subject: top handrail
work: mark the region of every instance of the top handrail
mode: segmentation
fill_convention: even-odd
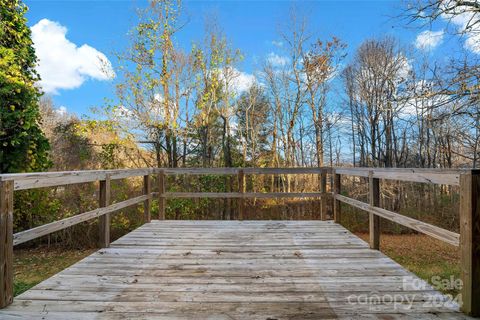
[[[193,174],[196,175],[207,174],[230,175],[237,175],[242,169],[245,174],[319,174],[323,172],[330,172],[332,168],[324,167],[320,168],[316,167],[280,168],[239,168],[151,168],[129,169],[107,170],[94,170],[72,171],[50,172],[27,173],[9,174],[0,174],[0,181],[14,181],[14,190],[24,190],[37,188],[50,187],[81,183],[85,183],[105,180],[108,175],[111,180],[115,180],[151,174],[156,174],[162,172],[167,175]]]
[[[459,185],[460,177],[461,174],[467,172],[467,169],[438,169],[416,168],[378,168],[356,167],[352,168],[344,167],[314,167],[280,168],[238,168],[146,168],[132,169],[98,170],[68,171],[7,174],[0,174],[0,181],[14,181],[14,190],[22,190],[46,187],[51,187],[72,184],[93,182],[103,180],[108,176],[113,180],[158,173],[162,172],[167,175],[180,175],[184,174],[199,175],[205,174],[232,175],[238,174],[241,170],[246,174],[309,174],[330,173],[334,171],[338,174],[366,177],[372,172],[374,178],[413,182],[454,185]]]
[[[471,171],[471,169],[448,169],[434,168],[436,169],[428,168],[380,168],[358,167],[352,168],[342,167],[332,168],[338,174],[355,176],[368,177],[371,173],[374,178],[410,182],[452,185],[456,186],[460,185],[460,175]]]

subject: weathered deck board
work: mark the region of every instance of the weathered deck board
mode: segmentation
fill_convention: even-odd
[[[380,252],[369,249],[367,244],[339,225],[329,221],[153,221],[112,243],[110,248],[102,249],[17,297],[12,305],[0,311],[0,319],[159,319],[163,320],[180,319],[279,319],[466,319],[448,299],[427,285],[423,288],[405,285],[405,279],[411,279],[412,275]],[[411,304],[380,303],[376,304],[356,303],[355,297],[375,295],[396,297],[397,301],[409,299]],[[430,304],[433,296],[436,302],[447,302],[436,305]]]

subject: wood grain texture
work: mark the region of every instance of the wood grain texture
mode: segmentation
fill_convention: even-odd
[[[163,194],[165,198],[320,198],[323,194],[319,192],[270,192],[266,193],[256,192],[247,192],[243,193],[239,192],[167,192]]]
[[[456,170],[448,169],[435,169],[413,168],[338,168],[334,168],[337,174],[356,176],[369,177],[370,171],[373,171],[373,177],[376,178],[410,182],[414,182],[435,184],[458,185],[460,176],[465,170],[460,169]]]
[[[54,172],[27,173],[15,174],[4,174],[0,175],[4,181],[14,181],[14,190],[20,190],[57,186],[81,183],[95,182],[96,181],[105,180],[108,175],[111,180],[125,179],[126,178],[140,176],[153,173],[156,170],[152,168],[144,168],[142,169],[128,169],[106,170],[90,170],[76,171]]]
[[[335,195],[335,199],[363,210],[367,212],[372,213],[383,218],[405,226],[422,233],[456,246],[460,246],[460,235],[454,232],[411,218],[385,209],[371,206],[368,204],[361,201],[337,194]]]
[[[239,170],[238,174],[237,176],[239,189],[238,192],[243,195],[245,192],[245,175],[243,170]],[[239,219],[243,221],[245,214],[245,200],[242,196],[238,199],[238,203]]]
[[[462,293],[463,304],[462,309],[465,313],[478,317],[480,316],[480,170],[473,170],[466,174],[463,174],[460,178],[460,254],[461,277],[463,282]]]
[[[322,195],[320,199],[321,204],[320,209],[320,216],[321,220],[327,220],[327,198],[326,193],[327,195],[327,190],[326,185],[327,187],[327,175],[325,171],[322,171],[320,175],[320,191]]]
[[[189,221],[153,220],[112,243],[109,248],[102,249],[18,296],[11,305],[0,311],[0,319],[217,319],[221,320],[234,319],[259,320],[278,319],[465,319],[456,305],[433,306],[426,303],[431,299],[438,301],[449,301],[427,284],[423,288],[407,285],[423,282],[378,251],[369,249],[368,245],[339,225],[329,221]],[[355,297],[374,297],[378,295],[410,298],[411,305],[382,302],[375,304],[366,304],[356,301]]]
[[[341,201],[336,198],[335,196],[337,195],[341,195],[341,175],[336,173],[336,171],[334,171],[333,178],[333,197],[334,217],[334,222],[336,223],[340,223],[341,219]]]
[[[368,177],[369,173],[373,168],[345,168],[312,167],[308,168],[151,168],[131,169],[109,170],[96,170],[53,172],[13,174],[4,174],[0,175],[3,181],[14,181],[14,189],[19,190],[58,186],[80,183],[85,183],[105,180],[107,175],[113,180],[145,175],[150,174],[157,174],[162,172],[166,175],[201,175],[205,174],[220,175],[236,175],[242,169],[245,175],[262,174],[270,175],[297,174],[329,174],[335,171],[339,174]],[[466,170],[436,169],[398,168],[376,168],[372,170],[374,178],[387,179],[402,181],[454,185],[459,185],[459,180],[460,176]]]
[[[145,175],[143,181],[143,194],[147,196],[147,198],[144,202],[144,222],[148,224],[151,220],[151,209],[152,203],[151,184],[151,180],[150,175]]]
[[[145,201],[148,197],[147,195],[143,195],[120,202],[112,204],[107,207],[96,209],[67,218],[30,229],[13,234],[13,244],[17,245],[37,238],[69,227],[85,221],[99,217],[105,214],[114,212]]]
[[[397,318],[411,313],[415,318],[457,315],[452,308],[424,308],[421,303],[436,293],[430,288],[415,295],[409,309],[398,312],[382,304],[372,312],[372,306],[358,305],[345,305],[346,293],[364,290],[371,292],[398,292],[399,283],[387,283],[377,277],[404,277],[404,270],[387,258],[365,248],[365,243],[334,223],[303,221],[298,222],[232,221],[220,222],[178,221],[161,224],[157,222],[141,228],[115,242],[116,256],[95,256],[73,266],[56,277],[72,277],[72,283],[57,282],[53,287],[45,284],[22,295],[22,301],[13,306],[23,308],[0,315],[1,319],[24,317],[45,319],[42,307],[52,319],[97,317],[112,319],[124,317],[124,312],[142,318],[177,319],[205,318],[300,319],[372,317]],[[480,315],[480,175],[478,170],[337,168],[146,168],[140,169],[57,172],[0,175],[0,307],[11,304],[13,292],[13,246],[94,218],[99,218],[100,246],[107,248],[110,243],[110,213],[144,202],[144,221],[150,222],[152,197],[159,197],[159,219],[165,219],[166,198],[238,198],[239,219],[246,217],[245,198],[321,198],[320,218],[325,221],[327,213],[327,173],[333,176],[333,194],[334,222],[341,222],[341,201],[366,211],[370,219],[370,248],[379,249],[380,216],[456,246],[460,245],[464,304],[462,310],[471,315]],[[380,208],[379,179],[437,184],[460,185],[461,203],[461,235],[456,233]],[[13,191],[100,181],[99,203],[100,208],[12,235],[13,225]],[[289,177],[298,174],[319,175],[320,192],[263,193],[245,192],[245,175],[283,175]],[[166,192],[165,186],[168,175],[237,175],[239,192],[210,193]],[[110,205],[110,180],[121,179],[144,176],[144,195]],[[341,195],[341,175],[369,177],[369,204]],[[160,281],[174,293],[161,291],[150,282],[138,288],[122,281],[138,276]],[[106,286],[91,278],[100,274],[114,282]],[[157,174],[158,192],[151,192],[151,174]],[[211,279],[241,279],[243,282],[212,283]],[[268,279],[273,282],[251,283],[251,274],[260,279]],[[216,311],[212,316],[208,307],[212,305]],[[355,283],[341,284],[347,278]]]
[[[142,176],[149,174],[180,175],[201,175],[205,174],[230,175],[234,175],[238,174],[239,170],[244,170],[244,174],[271,174],[275,175],[286,174],[319,174],[322,172],[330,172],[332,168],[317,168],[314,167],[310,168],[151,168],[129,169],[105,170],[92,170],[74,171],[52,172],[29,173],[13,174],[4,174],[0,175],[3,181],[14,181],[14,190],[20,190],[59,186],[82,183],[86,183],[105,180],[108,174],[111,180],[123,179],[131,177]]]
[[[297,168],[167,168],[155,169],[158,170],[162,170],[168,175],[201,175],[205,174],[220,175],[236,175],[241,170],[243,170],[245,175],[260,174],[276,175],[289,174],[319,174],[322,172],[330,172],[332,168],[325,167],[321,168],[315,167],[299,167]]]
[[[0,309],[12,303],[13,299],[13,192],[14,190],[13,181],[2,181],[0,178]]]
[[[107,248],[110,244],[110,231],[111,217],[109,212],[99,216],[99,248]],[[104,207],[108,207],[110,205],[111,191],[110,187],[111,183],[110,177],[107,174],[106,180],[99,181],[99,206],[100,208]]]
[[[165,218],[166,200],[164,194],[165,196],[166,186],[166,180],[165,173],[163,170],[159,170],[157,175],[158,195],[158,208],[159,206],[158,219],[160,220],[164,220]]]
[[[370,211],[369,216],[369,240],[370,248],[378,250],[380,249],[380,217]],[[371,170],[369,177],[369,203],[371,207],[380,207],[380,180],[373,177],[373,173]]]

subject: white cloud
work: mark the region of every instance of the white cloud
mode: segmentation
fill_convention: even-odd
[[[444,35],[444,31],[440,30],[441,31],[434,31],[426,30],[417,35],[416,39],[414,44],[416,48],[423,50],[431,50],[435,48],[442,43]]]
[[[283,47],[283,43],[282,41],[278,41],[274,40],[270,42],[272,43],[271,44],[275,46],[280,48]]]
[[[237,69],[232,67],[228,67],[222,70],[218,70],[220,74],[219,75],[222,80],[225,81],[228,79],[228,86],[234,90],[238,94],[248,90],[251,86],[257,82],[255,75],[240,71]]]
[[[289,58],[285,56],[281,56],[275,53],[272,52],[267,55],[267,62],[273,66],[274,67],[282,67],[286,65],[289,61]]]
[[[155,102],[159,102],[163,103],[164,101],[164,99],[163,95],[159,94],[160,93],[156,93],[155,95],[154,93],[154,100]]]
[[[138,114],[134,111],[123,105],[118,105],[113,107],[110,113],[114,120],[118,122],[121,126],[128,127],[132,129],[130,133],[139,137],[145,138],[143,134],[145,134],[142,129],[144,128],[139,118]]]
[[[252,74],[245,73],[235,69],[237,74],[233,82],[233,85],[237,93],[243,92],[248,90],[255,82],[256,84],[256,77]]]
[[[443,18],[457,26],[457,32],[465,36],[465,40],[464,47],[468,50],[476,54],[480,54],[480,25],[474,22],[478,20],[478,18],[474,12],[467,11],[459,9],[442,15]]]
[[[465,48],[475,53],[476,54],[480,54],[480,32],[476,32],[478,33],[472,33],[468,35],[465,41]]]
[[[464,30],[458,30],[460,31],[464,31],[466,29],[471,29],[475,27],[471,25],[474,23],[472,22],[476,21],[474,13],[458,7],[458,8],[452,10],[448,10],[448,13],[443,13],[442,16],[443,18],[464,29]]]
[[[402,53],[397,59],[396,63],[400,64],[399,65],[397,72],[397,79],[395,79],[399,82],[402,82],[406,80],[413,69],[411,61],[405,56]]]
[[[59,108],[55,109],[55,112],[58,116],[63,117],[67,115],[68,113],[67,108],[64,106],[60,106]]]
[[[113,115],[118,118],[131,118],[134,116],[133,112],[124,106],[123,105],[119,105],[113,109]]]
[[[58,89],[72,89],[80,87],[87,79],[106,80],[110,79],[115,76],[111,63],[103,53],[86,44],[79,47],[66,38],[67,28],[56,22],[46,19],[42,19],[31,28],[32,32],[32,38],[39,62],[37,69],[41,77],[40,85],[46,93],[58,93]]]
[[[405,117],[409,117],[416,116],[417,114],[418,109],[422,108],[420,107],[415,105],[415,103],[410,103],[410,101],[407,102],[407,103],[399,107],[399,108],[398,112],[400,116]]]
[[[442,113],[447,111],[450,106],[448,102],[451,98],[449,95],[437,94],[433,82],[425,80],[420,80],[411,84],[410,83],[409,93],[405,92],[400,98],[406,102],[398,106],[398,112],[399,116],[408,118],[419,115],[427,116],[424,113],[434,108],[434,111]]]

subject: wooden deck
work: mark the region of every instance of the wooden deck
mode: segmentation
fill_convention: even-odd
[[[418,279],[380,252],[370,249],[366,243],[339,225],[328,221],[153,221],[112,243],[110,248],[100,250],[14,299],[13,304],[0,311],[0,319],[134,319],[252,319],[265,320],[298,319],[466,319],[455,306],[448,303],[449,299],[428,287],[422,287]],[[373,298],[372,303],[368,303],[368,298]]]

